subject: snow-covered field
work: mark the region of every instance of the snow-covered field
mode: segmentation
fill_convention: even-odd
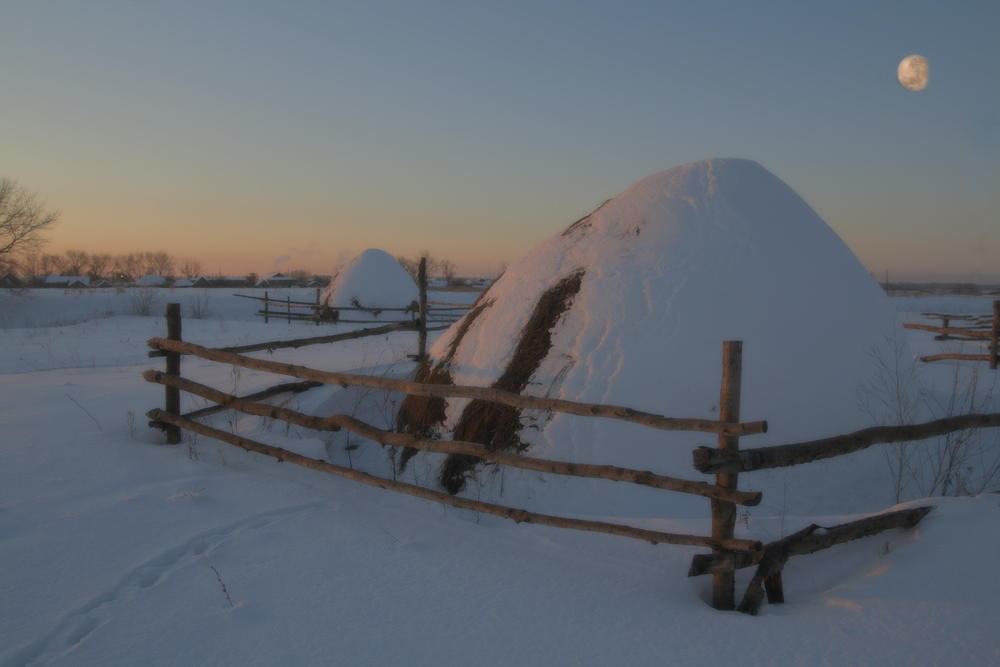
[[[0,665],[291,665],[366,664],[449,665],[763,664],[1000,665],[1000,581],[995,572],[1000,540],[1000,495],[908,501],[902,505],[932,504],[937,508],[914,531],[895,531],[789,561],[784,573],[786,604],[764,606],[759,617],[713,611],[707,603],[711,578],[685,578],[695,548],[648,544],[609,536],[506,522],[359,485],[199,437],[169,448],[146,423],[145,411],[163,404],[163,389],[142,381],[140,372],[164,363],[147,357],[146,339],[165,334],[164,317],[129,315],[142,305],[131,293],[46,291],[0,296]],[[184,339],[211,347],[331,333],[334,328],[255,321],[255,303],[221,290],[153,291],[152,313],[162,313],[165,301],[182,302]],[[410,371],[415,334],[273,352],[269,357],[328,370],[355,370],[401,377]],[[382,474],[388,469],[385,454],[375,445],[222,413],[212,423],[316,457]],[[737,526],[737,534],[767,541],[815,522],[831,526],[854,517],[829,515],[821,503],[784,513],[782,499],[767,498]],[[315,414],[346,410],[378,422],[399,398],[325,386],[291,399],[290,406]],[[184,358],[185,377],[244,394],[282,379]],[[708,501],[691,513],[687,499],[675,512],[636,513],[614,519],[658,530],[709,534]],[[917,320],[921,311],[989,313],[989,298],[894,299],[903,320]],[[915,355],[942,349],[929,332],[909,332]],[[951,364],[922,367],[926,384],[948,385]],[[432,299],[472,302],[472,292],[432,295]],[[575,480],[558,480],[571,512]],[[752,570],[737,573],[737,596],[741,596]],[[406,473],[427,482],[418,457]],[[313,292],[288,290],[293,299],[310,300]],[[983,366],[980,391],[995,377]],[[698,479],[694,469],[665,472]],[[184,410],[199,405],[185,396]]]

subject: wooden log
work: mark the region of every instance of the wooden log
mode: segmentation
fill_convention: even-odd
[[[583,416],[609,418],[640,424],[661,430],[701,432],[741,436],[767,432],[767,421],[727,424],[712,420],[671,418],[619,406],[581,403],[566,400],[528,396],[488,388],[453,385],[428,385],[402,380],[316,370],[291,364],[247,357],[225,351],[208,349],[191,343],[176,342],[154,337],[147,342],[153,350],[173,351],[220,363],[331,384],[397,391],[412,395],[447,398],[453,397],[485,400],[524,409],[537,409]]]
[[[990,339],[990,333],[986,331],[982,331],[970,328],[940,327],[927,325],[904,323],[904,328],[915,330],[924,330],[949,335],[957,335],[977,339]]]
[[[408,322],[390,324],[379,327],[362,329],[343,333],[290,340],[278,341],[272,341],[261,343],[221,348],[214,348],[218,351],[237,354],[265,350],[270,352],[279,349],[296,348],[317,344],[324,344],[365,337],[383,335],[399,331],[413,331],[413,325]],[[165,352],[154,350],[149,353],[149,357],[164,356]]]
[[[722,378],[720,397],[720,421],[730,423],[739,422],[741,401],[742,353],[742,341],[724,341],[723,348]],[[718,539],[729,539],[734,537],[736,507],[733,503],[714,498],[711,502],[712,536]],[[735,605],[735,583],[733,573],[724,571],[713,573],[713,608],[721,610],[732,610]],[[737,489],[738,479],[737,473],[725,472],[716,475],[716,486],[733,491]],[[739,438],[720,434],[718,438],[719,450],[736,453],[739,448]],[[719,549],[716,554],[722,553]]]
[[[179,303],[167,303],[166,308],[167,337],[171,340],[180,341],[182,332],[181,311]],[[180,415],[180,395],[178,389],[167,386],[165,390],[165,411],[176,415]],[[171,353],[166,355],[166,373],[172,376],[179,376],[181,371],[181,355],[177,353]],[[169,425],[165,428],[167,444],[179,444],[181,440],[181,433],[179,428]]]
[[[339,425],[324,418],[306,415],[283,407],[259,403],[222,392],[181,377],[177,377],[152,370],[142,372],[142,377],[149,382],[162,384],[168,387],[201,396],[217,403],[225,409],[231,408],[243,413],[282,421],[318,431],[340,431]]]
[[[853,540],[877,534],[891,528],[912,528],[932,510],[933,505],[882,514],[826,529],[814,524],[792,535],[767,545],[763,550],[757,570],[738,608],[740,612],[756,615],[762,603],[765,591],[762,587],[766,579],[772,579],[772,587],[777,580],[777,596],[783,601],[783,593],[780,589],[780,573],[790,556],[808,554]]]
[[[944,360],[986,361],[990,361],[991,357],[987,355],[964,354],[958,353],[945,353],[920,357],[921,362],[930,362]]]
[[[426,267],[427,257],[421,257],[418,272],[419,304],[418,357],[418,361],[423,361],[426,357],[427,327],[428,323],[427,319],[428,315],[427,300],[427,282]]]
[[[293,382],[281,383],[257,392],[238,397],[243,401],[256,402],[285,393],[300,393],[313,388],[324,386],[322,383],[307,381]],[[193,420],[209,416],[227,410],[227,406],[217,404],[181,415],[186,419]]]
[[[619,524],[554,516],[468,499],[397,481],[378,477],[358,471],[302,456],[286,450],[261,443],[154,409],[147,413],[148,418],[162,420],[203,435],[229,443],[241,448],[278,459],[380,488],[391,490],[422,498],[450,506],[513,520],[518,523],[523,522],[549,526],[610,534],[642,540],[654,544],[662,543],[713,548],[756,551],[762,547],[758,541],[735,539],[721,542],[710,537],[660,532]]]
[[[729,552],[706,554],[696,554],[692,559],[687,576],[692,577],[723,572],[731,572],[758,564],[762,552],[757,553],[748,551],[729,551]]]
[[[408,447],[430,452],[471,455],[514,467],[535,471],[572,476],[620,481],[727,501],[747,506],[758,505],[761,499],[760,492],[741,492],[717,487],[704,482],[685,480],[615,466],[569,463],[529,457],[492,450],[473,442],[421,440],[411,435],[382,430],[347,415],[334,415],[324,418],[309,416],[288,410],[254,402],[247,397],[240,398],[183,378],[175,378],[152,370],[143,372],[143,378],[150,382],[158,383],[200,396],[219,404],[219,409],[234,409],[248,414],[282,420],[319,431],[339,431],[342,427],[381,445]]]
[[[269,300],[269,298],[238,294],[233,294],[234,297],[251,299],[274,305],[285,306],[289,304],[294,308],[308,309],[313,310],[316,306],[315,302],[310,302],[290,300],[290,296],[284,301]],[[412,307],[399,307],[397,308],[379,308],[378,312],[413,312]],[[361,307],[348,307],[338,306],[335,310],[366,312],[371,312],[373,309]]]
[[[864,449],[876,444],[916,441],[967,429],[1000,427],[1000,413],[985,413],[953,416],[915,425],[873,427],[849,434],[800,443],[730,452],[706,447],[701,447],[693,451],[694,467],[702,473],[739,472],[792,466],[847,454]]]
[[[717,499],[746,506],[756,506],[763,496],[760,492],[742,492],[711,485],[704,482],[680,479],[632,469],[607,465],[572,463],[537,458],[492,450],[478,443],[459,441],[435,440],[422,440],[410,435],[381,430],[347,415],[333,415],[328,420],[363,437],[383,445],[406,447],[437,453],[469,455],[517,468],[553,474],[627,482],[645,486]]]
[[[990,368],[996,370],[1000,361],[1000,300],[993,300],[993,315],[991,335],[991,351]]]

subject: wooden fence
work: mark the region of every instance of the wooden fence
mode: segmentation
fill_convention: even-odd
[[[876,444],[925,438],[955,430],[1000,426],[1000,414],[969,415],[908,427],[883,427],[811,442],[740,451],[739,438],[767,432],[764,421],[740,422],[742,344],[738,341],[724,342],[720,420],[667,417],[623,407],[528,396],[481,387],[416,383],[410,381],[320,370],[243,355],[247,348],[211,349],[182,341],[179,304],[168,304],[168,337],[150,339],[151,356],[167,356],[167,372],[149,370],[142,374],[146,381],[165,385],[166,407],[147,412],[152,424],[165,429],[169,444],[179,444],[181,428],[252,451],[367,484],[457,507],[522,522],[612,534],[646,541],[711,548],[712,555],[695,555],[688,576],[713,574],[713,605],[719,609],[735,609],[734,570],[757,565],[758,569],[737,609],[755,615],[766,593],[770,602],[782,602],[781,570],[789,556],[809,553],[896,527],[913,527],[931,508],[884,513],[822,531],[816,525],[769,544],[734,537],[736,505],[753,506],[761,502],[761,493],[737,490],[738,474],[760,469],[792,465],[845,454]],[[669,533],[613,523],[554,516],[460,497],[312,459],[194,421],[212,410],[230,409],[320,431],[347,430],[385,446],[408,447],[423,451],[466,455],[517,468],[555,474],[618,481],[705,497],[711,501],[712,536]],[[261,402],[262,398],[283,391],[301,391],[322,384],[362,387],[428,397],[480,399],[518,408],[565,413],[582,417],[619,419],[656,429],[713,433],[719,437],[719,447],[694,450],[695,469],[715,476],[714,484],[607,465],[563,462],[495,451],[475,442],[428,440],[379,429],[347,415],[313,416]],[[247,396],[234,396],[179,376],[181,355],[296,378],[302,382],[281,385]],[[180,415],[179,391],[203,397],[219,406]],[[331,342],[334,337],[320,337],[312,342]]]
[[[260,301],[261,307],[255,314],[264,318],[264,323],[269,323],[271,319],[282,320],[287,322],[300,321],[322,324],[373,324],[372,319],[350,319],[352,314],[363,313],[378,319],[383,313],[395,314],[403,320],[380,320],[387,324],[411,323],[415,327],[418,320],[425,321],[429,331],[444,329],[460,319],[471,307],[467,304],[427,301],[426,258],[422,258],[421,266],[424,267],[418,277],[419,299],[408,306],[400,308],[369,308],[358,305],[347,307],[332,307],[321,303],[321,290],[316,288],[314,301],[294,301],[288,296],[283,300],[271,298],[266,290],[263,297],[239,294],[233,296]]]
[[[928,362],[944,360],[988,361],[992,370],[997,370],[1000,351],[997,344],[1000,339],[1000,300],[994,300],[992,319],[987,316],[974,316],[931,313],[923,313],[926,318],[942,320],[942,326],[904,323],[904,328],[915,330],[924,330],[939,333],[935,340],[989,340],[988,353],[984,355],[955,353],[945,353],[920,357],[921,361]],[[960,327],[950,327],[951,320],[961,320],[966,322],[968,326]]]

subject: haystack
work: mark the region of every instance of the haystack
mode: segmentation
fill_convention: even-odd
[[[387,252],[377,249],[368,249],[361,253],[340,269],[322,294],[322,303],[333,308],[363,308],[375,311],[387,308],[406,308],[418,301],[419,291],[414,281],[404,268]]]
[[[417,376],[428,381],[493,387],[533,395],[626,406],[672,417],[718,417],[723,340],[743,340],[743,420],[768,420],[769,433],[742,439],[742,447],[779,444],[844,433],[870,425],[870,417],[857,407],[857,388],[873,374],[872,356],[897,335],[894,313],[885,293],[842,240],[791,188],[754,161],[736,159],[713,159],[674,168],[645,178],[513,262],[464,319],[438,340]],[[471,440],[493,447],[553,459],[617,465],[704,480],[692,467],[691,449],[699,445],[716,446],[712,436],[656,431],[609,420],[531,413],[469,400],[409,399],[401,406],[397,428],[429,437]],[[765,505],[785,495],[786,505],[825,493],[832,512],[885,506],[890,486],[878,487],[884,467],[878,451],[804,467],[741,476],[741,487],[765,491]],[[481,496],[484,478],[497,472],[473,458],[429,456],[440,485],[457,494],[473,479]],[[502,484],[488,488],[493,496],[503,487],[506,501],[529,504],[542,495],[559,504],[551,489],[563,486],[565,479],[504,470]],[[569,501],[571,511],[611,512],[604,499],[619,493],[622,486],[596,480]],[[628,511],[642,513],[650,500],[643,495]],[[671,494],[674,507],[693,501]]]

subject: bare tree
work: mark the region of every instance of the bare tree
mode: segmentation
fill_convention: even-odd
[[[46,241],[44,233],[56,224],[59,216],[58,212],[44,210],[44,202],[39,202],[36,195],[17,185],[16,181],[2,176],[0,180],[0,264],[7,265],[13,264],[13,258],[39,249]]]
[[[144,275],[141,256],[134,253],[129,253],[117,256],[114,260],[114,270],[116,281],[133,282]]]
[[[38,265],[42,275],[49,275],[55,273],[61,272],[62,259],[59,255],[46,254],[42,254],[39,260],[39,265]]]
[[[61,268],[61,273],[70,276],[82,276],[90,261],[88,253],[78,250],[68,250],[64,253]]]
[[[203,271],[203,264],[201,261],[188,258],[183,260],[180,269],[181,273],[190,279],[195,279],[201,276]]]
[[[111,255],[106,253],[98,253],[90,256],[90,266],[88,274],[92,281],[97,281],[105,278],[112,269],[114,261]]]
[[[168,276],[172,274],[175,262],[173,257],[162,251],[144,253],[146,265],[146,273],[163,276]]]
[[[449,260],[444,260],[439,263],[440,270],[448,285],[452,285],[454,283],[456,267],[454,263]]]
[[[440,262],[434,258],[428,250],[424,250],[412,259],[408,259],[402,256],[397,256],[396,259],[405,270],[410,274],[414,281],[417,281],[420,262],[421,259],[426,258],[426,270],[428,276],[434,275],[438,270],[440,266]]]
[[[29,284],[36,275],[41,275],[40,270],[40,256],[36,253],[30,253],[23,256],[17,263],[18,269],[23,278],[27,279]]]

